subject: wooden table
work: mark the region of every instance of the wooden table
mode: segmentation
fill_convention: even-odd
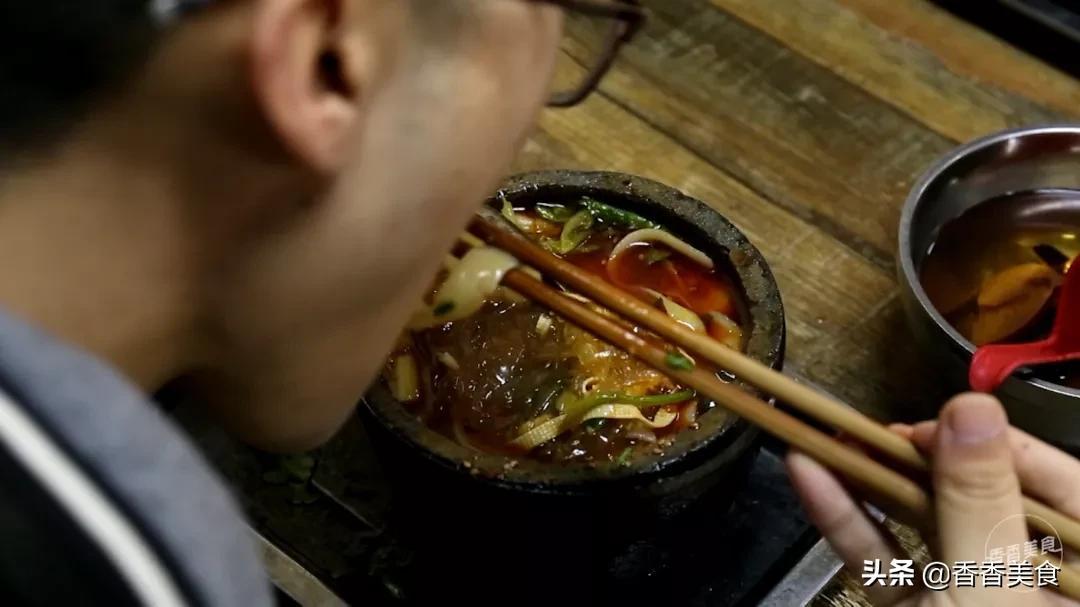
[[[931,369],[922,364],[908,337],[893,272],[899,211],[912,182],[936,157],[963,141],[1006,127],[1072,119],[1080,112],[1080,83],[923,0],[652,0],[650,26],[624,54],[597,94],[580,107],[547,112],[517,163],[516,169],[575,168],[625,171],[665,182],[715,207],[741,228],[769,260],[783,293],[788,325],[788,370],[819,385],[878,418],[910,420],[930,416],[944,396]],[[854,594],[838,582],[819,600],[820,604],[859,604]],[[563,52],[579,61],[585,44],[571,34]]]

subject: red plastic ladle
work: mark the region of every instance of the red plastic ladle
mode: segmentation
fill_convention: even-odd
[[[1071,264],[1062,284],[1052,331],[1048,338],[1033,343],[990,345],[979,348],[974,355],[969,372],[969,382],[974,391],[991,392],[1003,383],[1015,370],[1022,367],[1080,359],[1080,260]]]

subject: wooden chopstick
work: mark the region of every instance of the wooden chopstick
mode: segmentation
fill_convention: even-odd
[[[878,452],[916,471],[924,473],[929,470],[929,463],[911,442],[853,408],[797,382],[783,374],[737,351],[723,346],[711,338],[691,330],[659,311],[619,289],[539,247],[506,225],[500,216],[485,207],[470,226],[470,230],[487,243],[502,249],[568,287],[585,295],[630,321],[649,329],[689,351],[701,356],[812,418],[846,434]],[[1046,534],[1059,536],[1064,544],[1080,551],[1080,522],[1032,498],[1023,496],[1024,508],[1033,527]]]
[[[672,368],[668,361],[674,350],[669,351],[648,343],[632,331],[601,315],[521,270],[515,269],[507,273],[501,284],[558,314],[562,317],[627,352],[673,378],[678,383],[691,387],[721,404],[729,410],[844,476],[859,492],[871,495],[875,503],[893,514],[912,521],[924,529],[932,529],[934,518],[932,502],[926,491],[912,480],[736,387],[721,381],[710,371],[696,365],[690,369]],[[1080,573],[1064,565],[1058,572],[1058,586],[1050,589],[1073,599],[1080,599]]]
[[[481,239],[512,254],[524,263],[535,266],[548,276],[585,295],[618,314],[667,338],[681,346],[706,358],[745,381],[765,391],[825,424],[865,441],[867,445],[915,469],[928,469],[925,459],[909,441],[854,410],[737,351],[723,346],[715,340],[692,330],[636,298],[564,260],[547,252],[516,232],[512,232],[501,225],[498,218],[485,209],[469,227]]]
[[[930,501],[925,491],[911,480],[785,413],[763,402],[741,389],[718,379],[714,373],[696,365],[689,369],[677,369],[668,364],[670,355],[677,354],[676,350],[666,350],[649,343],[630,330],[603,316],[520,270],[512,270],[506,274],[501,284],[538,303],[670,376],[678,383],[693,388],[722,404],[728,409],[843,474],[877,496],[890,498],[894,503],[917,518],[928,518],[931,514]]]

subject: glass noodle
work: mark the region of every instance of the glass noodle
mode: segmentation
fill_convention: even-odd
[[[678,433],[695,426],[700,416],[725,414],[660,373],[546,310],[498,286],[505,273],[517,265],[513,258],[501,252],[481,247],[470,250],[459,263],[449,263],[388,362],[386,378],[397,398],[431,427],[470,449],[555,462],[614,462],[628,465],[640,453],[662,451]],[[709,256],[650,219],[585,196],[568,203],[541,202],[525,209],[502,200],[502,215],[526,236],[555,254],[659,308],[678,321],[733,348],[742,349],[744,332],[737,303],[740,292]],[[684,354],[672,354],[672,368],[692,367],[696,361]],[[588,299],[569,291],[568,295],[604,313]],[[659,338],[639,328],[642,338],[655,341]]]

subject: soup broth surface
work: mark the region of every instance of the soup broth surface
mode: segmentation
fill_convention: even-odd
[[[467,317],[406,333],[387,365],[386,379],[392,386],[403,378],[402,367],[415,367],[415,390],[409,381],[394,395],[429,427],[476,451],[526,457],[549,462],[615,462],[627,464],[640,452],[661,453],[678,432],[695,426],[700,415],[726,415],[691,391],[685,390],[656,370],[541,307],[501,287],[488,296],[479,311]],[[733,348],[744,348],[741,292],[718,264],[709,269],[700,260],[654,238],[635,242],[614,255],[617,245],[629,235],[663,227],[620,209],[589,200],[575,203],[504,209],[504,213],[527,236],[575,265],[663,310],[679,320]],[[632,329],[650,341],[658,338],[639,328]],[[692,358],[680,356],[680,364],[695,364]],[[601,309],[580,296],[570,294],[597,310]]]
[[[945,225],[927,254],[920,272],[920,281],[934,306],[958,332],[978,346],[990,343],[1017,343],[1045,338],[1050,331],[1056,309],[1057,288],[1065,271],[1080,253],[1080,193],[1056,189],[1008,194],[979,204]],[[1035,371],[1038,378],[1080,389],[1080,362],[1061,365],[1040,367]]]

